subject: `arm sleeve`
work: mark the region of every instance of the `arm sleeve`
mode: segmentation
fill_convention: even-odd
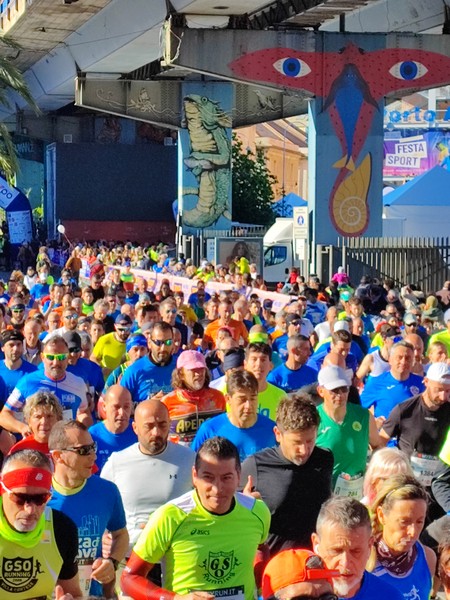
[[[173,600],[176,594],[157,586],[149,580],[147,578],[148,573],[152,570],[153,564],[146,562],[133,552],[122,574],[121,581],[121,589],[126,595],[131,597],[135,600]]]
[[[5,407],[12,411],[17,412],[21,411],[25,402],[27,395],[21,391],[21,382],[18,382],[18,384],[13,390],[9,396],[5,404]]]
[[[431,487],[434,498],[446,513],[450,513],[450,466],[445,463],[441,459],[440,465],[432,481]]]
[[[63,560],[63,563],[59,574],[58,579],[67,580],[72,579],[78,572],[77,558],[78,550],[78,531],[76,526],[71,519],[60,511],[52,509],[53,517],[53,523],[56,543],[60,554]]]

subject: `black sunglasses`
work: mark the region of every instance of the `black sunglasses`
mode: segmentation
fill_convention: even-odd
[[[76,453],[81,456],[86,456],[97,451],[97,444],[94,442],[93,444],[89,444],[76,447],[70,447],[62,449],[64,451],[68,451]]]
[[[39,494],[35,494],[17,493],[10,490],[2,483],[2,486],[7,493],[10,499],[16,504],[21,507],[27,504],[34,504],[37,506],[41,506],[50,500],[52,496],[51,492],[47,492]]]

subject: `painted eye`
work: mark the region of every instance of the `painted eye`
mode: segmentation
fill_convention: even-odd
[[[422,64],[418,62],[414,61],[401,61],[392,66],[388,73],[399,79],[407,81],[411,80],[415,80],[420,78],[424,76],[429,70]]]
[[[292,77],[296,78],[305,76],[311,72],[311,69],[308,64],[304,61],[296,58],[288,57],[289,58],[284,58],[277,61],[273,64],[274,68],[282,74],[288,77]]]

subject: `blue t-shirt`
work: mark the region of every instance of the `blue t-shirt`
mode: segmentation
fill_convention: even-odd
[[[168,365],[160,366],[156,365],[150,360],[148,356],[144,356],[128,367],[125,372],[121,380],[120,384],[130,391],[134,403],[143,401],[162,390],[164,394],[168,393],[172,390],[171,381],[172,373],[176,365],[175,361],[172,359]]]
[[[404,600],[403,595],[391,585],[381,580],[367,571],[364,573],[362,585],[357,594],[351,597],[351,600],[378,600],[381,598],[392,600]]]
[[[275,446],[276,442],[274,431],[275,422],[263,415],[259,414],[256,422],[251,428],[241,428],[237,427],[231,423],[226,413],[208,419],[202,423],[191,445],[192,450],[197,451],[206,439],[216,436],[224,437],[233,442],[238,449],[241,462],[254,453],[265,448]]]
[[[98,475],[111,454],[126,448],[137,442],[137,437],[130,423],[127,429],[123,432],[119,434],[112,433],[108,430],[103,422],[99,422],[89,428],[89,432],[94,440],[97,444],[97,456],[96,463],[99,468]]]
[[[328,308],[326,304],[322,302],[318,301],[314,303],[308,301],[307,304],[304,316],[310,320],[313,324],[315,326],[324,321],[326,317],[326,313]]]
[[[287,347],[287,343],[289,338],[287,333],[284,334],[275,339],[272,345],[272,349],[277,352],[282,360],[286,360],[288,354]]]
[[[369,377],[361,395],[361,403],[363,407],[368,408],[374,405],[374,413],[375,417],[388,417],[394,407],[401,402],[419,394],[423,392],[425,388],[423,381],[423,377],[412,373],[405,381],[399,381],[392,376],[391,370],[374,377]]]
[[[44,390],[52,392],[57,396],[60,401],[63,408],[65,419],[76,419],[78,408],[87,409],[86,384],[82,379],[66,371],[65,377],[57,381],[48,378],[43,371],[38,369],[20,379],[13,391],[8,398],[5,406],[12,411],[16,412],[21,411],[26,400],[29,396],[40,390]]]
[[[317,371],[309,366],[303,365],[297,370],[291,370],[284,363],[274,369],[268,374],[267,379],[268,382],[282,389],[288,393],[310,384],[317,382]]]
[[[31,289],[30,292],[31,297],[36,300],[39,300],[49,294],[49,284],[36,283]]]
[[[319,347],[313,354],[311,358],[316,364],[320,365],[329,351],[331,346],[331,338],[328,338],[328,340],[322,343]],[[350,352],[355,358],[358,364],[360,364],[364,357],[363,353],[360,347],[356,342],[352,340],[350,348]]]
[[[80,357],[75,365],[68,365],[67,370],[68,371],[81,378],[99,394],[102,392],[104,385],[104,381],[102,369],[99,365],[88,359]]]
[[[4,381],[6,388],[6,397],[0,396],[0,400],[3,404],[6,399],[11,393],[16,386],[19,380],[27,374],[36,371],[37,367],[23,359],[22,360],[22,364],[18,369],[12,370],[7,367],[3,359],[0,363],[0,378]]]
[[[51,508],[59,510],[72,519],[78,529],[78,536],[79,550],[77,562],[80,568],[86,564],[91,564],[98,557],[102,556],[102,535],[106,530],[113,532],[126,527],[126,519],[122,500],[117,486],[113,483],[99,477],[91,476],[77,494],[65,495],[54,489],[52,497],[48,504]],[[101,595],[101,585],[92,580],[90,592],[95,595]]]

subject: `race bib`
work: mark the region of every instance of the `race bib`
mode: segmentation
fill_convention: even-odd
[[[334,494],[339,496],[348,497],[359,499],[362,498],[363,486],[363,476],[362,474],[354,476],[351,476],[345,473],[341,473],[338,477],[335,486],[334,490]]]
[[[73,410],[71,409],[63,409],[63,420],[71,420],[74,418],[73,415]]]
[[[80,565],[79,563],[78,569],[80,588],[82,592],[83,596],[88,596],[91,584],[92,564],[86,564]]]
[[[440,462],[438,457],[415,452],[414,452],[410,459],[411,465],[414,475],[423,486],[427,487],[431,486],[431,482],[439,466]]]

